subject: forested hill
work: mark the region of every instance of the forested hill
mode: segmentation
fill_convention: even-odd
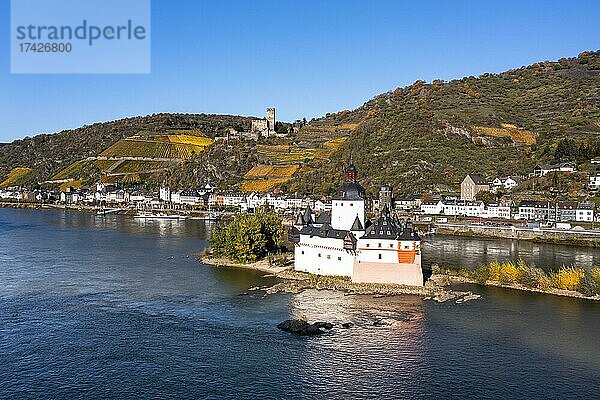
[[[339,112],[311,122],[314,127],[338,126],[342,124],[359,124],[334,160],[345,160],[351,152],[356,164],[361,166],[361,174],[364,185],[374,187],[387,180],[405,192],[448,184],[457,185],[468,172],[478,171],[490,176],[527,173],[539,162],[550,162],[569,159],[583,162],[585,158],[600,155],[600,142],[597,136],[600,131],[600,52],[583,52],[578,57],[551,62],[543,62],[497,74],[484,74],[479,77],[467,77],[449,82],[437,81],[426,83],[422,81],[379,95],[355,110]],[[326,181],[339,179],[340,161],[328,164],[319,178]],[[314,180],[313,176],[304,176],[300,180]]]
[[[209,136],[222,132],[229,127],[249,130],[252,117],[245,117],[225,115],[193,114],[156,114],[147,116],[127,118],[110,122],[98,123],[71,130],[67,130],[52,134],[42,134],[34,137],[15,141],[1,147],[0,156],[0,181],[6,177],[14,167],[25,167],[34,169],[26,181],[32,183],[47,180],[57,172],[78,160],[91,156],[95,156],[119,140],[139,133],[140,131],[161,132],[166,130],[193,129],[204,133]]]
[[[578,57],[549,62],[543,62],[497,74],[487,74],[450,81],[416,82],[412,85],[381,94],[355,110],[338,112],[313,121],[285,139],[216,143],[165,173],[152,178],[156,181],[168,180],[176,187],[192,187],[207,180],[224,188],[239,188],[245,175],[254,165],[277,163],[302,165],[292,179],[284,179],[283,189],[305,193],[330,194],[338,187],[343,166],[351,154],[359,170],[361,183],[373,194],[382,182],[392,183],[400,194],[430,190],[455,189],[467,173],[479,172],[491,177],[511,174],[528,174],[536,164],[570,160],[582,163],[600,154],[600,52],[582,52]],[[251,124],[251,117],[196,114],[158,114],[92,125],[51,135],[41,135],[16,141],[0,148],[0,181],[6,178],[13,168],[20,167],[13,175],[26,177],[17,182],[29,184],[46,180],[75,161],[97,155],[119,140],[145,131],[156,132],[191,129],[210,137],[223,133],[229,127],[247,131]]]

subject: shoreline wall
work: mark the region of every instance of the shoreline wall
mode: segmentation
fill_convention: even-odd
[[[592,247],[600,247],[600,231],[581,231],[567,230],[545,229],[506,227],[484,226],[456,224],[439,224],[436,229],[436,233],[442,235],[491,238],[499,238],[517,240],[527,240],[537,242],[572,245]]]

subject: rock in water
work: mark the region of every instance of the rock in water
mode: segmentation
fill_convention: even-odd
[[[328,322],[315,322],[313,325],[319,328],[323,328],[327,330],[331,330],[333,328],[333,324],[332,324]]]
[[[302,319],[289,319],[278,324],[277,328],[281,330],[303,336],[307,336],[318,335],[326,332],[320,328],[322,327],[328,329],[321,323],[310,324],[306,321]]]

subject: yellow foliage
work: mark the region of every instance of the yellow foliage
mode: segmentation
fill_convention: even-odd
[[[168,138],[170,142],[175,143],[188,144],[205,147],[211,145],[213,141],[210,138],[198,136],[182,135],[169,135]]]
[[[109,160],[96,160],[95,162],[98,167],[101,171],[106,171],[115,163],[119,161]]]
[[[489,268],[489,279],[493,281],[499,281],[500,279],[501,274],[502,264],[496,261],[494,261],[489,264],[488,270]]]
[[[536,143],[537,134],[533,132],[525,130],[518,129],[515,125],[509,124],[501,124],[502,128],[487,127],[481,126],[474,126],[472,127],[476,132],[486,136],[499,137],[509,137],[516,143],[522,143],[526,144],[531,145]]]
[[[600,279],[600,268],[598,267],[591,269],[591,273],[596,279]]]
[[[537,288],[541,289],[542,290],[547,290],[551,287],[552,283],[552,279],[545,275],[543,275],[538,277],[537,282]]]
[[[595,120],[594,124],[599,127],[600,127],[600,120],[596,121]]]
[[[243,181],[241,188],[241,192],[266,192],[275,188],[288,181],[290,179],[271,179],[269,180],[247,180]]]
[[[339,146],[345,142],[346,142],[347,138],[346,137],[342,137],[340,138],[334,139],[324,142],[323,145],[327,148],[333,149],[337,149]]]
[[[137,138],[128,138],[119,141],[102,152],[99,156],[112,157],[136,157],[159,158],[182,159],[190,159],[194,154],[198,154],[205,150],[206,146],[186,143],[182,143],[164,142],[156,140],[149,140]],[[199,138],[202,140],[211,140],[206,138]]]
[[[334,125],[312,126],[307,126],[303,127],[304,130],[314,132],[336,132],[342,130],[355,130],[359,125],[355,123],[341,123],[343,124]]]
[[[258,166],[254,166],[251,170],[246,173],[244,177],[247,179],[276,178],[288,178],[292,176],[298,169],[298,165],[276,166],[268,166],[260,165]]]
[[[518,282],[521,277],[522,273],[519,269],[514,263],[510,262],[506,262],[502,264],[500,271],[500,281],[508,283],[513,283]]]
[[[58,180],[76,178],[80,177],[80,173],[85,166],[87,162],[86,160],[79,160],[62,170],[51,178],[51,180]]]
[[[576,268],[572,267],[563,267],[558,271],[553,274],[552,277],[554,284],[557,288],[569,290],[575,290],[578,288],[579,284],[585,273],[583,269]]]
[[[0,183],[0,187],[8,187],[13,185],[33,171],[32,170],[31,168],[18,167],[13,169],[12,169],[8,176],[4,181]]]

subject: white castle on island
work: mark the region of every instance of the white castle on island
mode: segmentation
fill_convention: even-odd
[[[390,283],[417,286],[423,286],[420,239],[410,220],[402,221],[385,207],[380,217],[373,220],[366,220],[365,204],[366,200],[365,190],[357,181],[357,168],[351,163],[346,170],[346,180],[332,200],[332,208],[331,217],[324,213],[316,217],[309,208],[299,215],[289,234],[289,238],[295,247],[295,270],[320,275],[333,275],[350,277],[353,282],[372,283]]]

